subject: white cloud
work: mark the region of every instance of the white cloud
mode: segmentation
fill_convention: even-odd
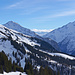
[[[23,0],[19,2],[17,2],[6,7],[6,9],[18,8],[19,6],[19,5],[23,4],[24,0]]]
[[[57,17],[66,16],[75,15],[75,10],[71,11],[68,11],[62,12],[58,14],[53,15],[52,17]]]
[[[27,0],[23,0],[19,1],[4,8],[7,9],[23,9],[23,11],[21,11],[20,15],[27,15],[31,14],[35,12],[39,12],[37,11],[47,9],[50,7],[46,6],[48,7],[44,6],[39,5],[38,7],[38,4],[46,1],[47,0],[42,1],[44,0],[39,1],[41,0],[31,0],[33,1]]]
[[[38,29],[32,29],[32,31],[37,32],[50,32],[54,29],[47,30],[47,29],[42,30]]]
[[[8,9],[13,9],[11,8],[15,9],[18,8],[16,9],[20,8],[24,8],[31,7],[29,8],[34,7],[39,3],[45,2],[47,0],[22,0],[20,1],[19,1],[6,7]]]
[[[47,7],[33,7],[35,8],[26,9],[25,12],[23,11],[24,12],[19,15],[28,15],[36,12],[42,10],[49,8]]]
[[[70,10],[72,11],[66,11],[60,12],[56,14],[49,15],[40,17],[35,18],[31,18],[38,22],[50,21],[52,18],[57,18],[62,17],[75,15],[75,10]]]

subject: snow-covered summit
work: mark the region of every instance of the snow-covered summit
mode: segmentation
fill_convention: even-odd
[[[74,33],[75,31],[75,21],[73,22],[71,22],[66,25],[64,25],[64,26],[54,30],[53,31],[48,33],[49,34],[44,35],[44,37],[50,38],[56,41],[56,42],[60,42],[68,36],[73,35],[71,36],[75,35]]]
[[[50,32],[47,34],[42,37],[45,37],[50,38],[58,43],[59,43],[59,45],[61,49],[61,51],[71,54],[75,52],[74,49],[75,51],[75,21],[73,22],[71,22],[66,25],[64,25],[64,26],[54,30],[51,32]]]
[[[39,37],[37,34],[29,29],[23,27],[17,23],[12,21],[10,21],[5,24],[3,24],[4,26],[10,29],[12,29],[24,34],[27,35],[34,37]]]

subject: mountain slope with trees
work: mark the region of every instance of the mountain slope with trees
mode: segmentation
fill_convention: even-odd
[[[47,68],[52,71],[50,72],[53,74],[59,74],[60,72],[60,75],[68,73],[67,74],[69,75],[70,74],[74,75],[75,73],[74,69],[75,63],[74,64],[75,60],[75,57],[67,55],[69,57],[71,57],[69,58],[66,58],[61,56],[55,55],[52,54],[55,53],[64,54],[62,53],[61,53],[55,49],[55,48],[45,41],[44,40],[33,37],[26,35],[25,35],[14,30],[9,29],[1,25],[0,28],[0,52],[3,51],[4,51],[4,52],[8,58],[8,59],[12,59],[12,61],[10,62],[15,63],[19,66],[22,67],[24,71],[28,74],[29,73],[33,74],[36,70],[37,68],[35,67],[40,66],[42,66],[42,70],[47,70],[44,68],[48,67]],[[27,66],[27,70],[26,71],[25,67],[28,64],[31,68],[30,70]],[[37,74],[41,73],[39,72],[41,71],[37,72]],[[49,72],[49,71],[47,72],[48,74]],[[74,59],[69,59],[72,58]],[[64,55],[66,55],[65,53]],[[29,61],[29,65],[28,63]]]

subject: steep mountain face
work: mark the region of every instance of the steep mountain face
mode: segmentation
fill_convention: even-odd
[[[50,38],[39,38],[47,42],[53,46],[56,50],[60,51],[60,49],[57,43],[58,42],[56,42]],[[42,37],[44,35],[48,33],[49,32],[34,32],[37,34]]]
[[[38,65],[46,67],[45,66],[51,67],[54,71],[58,72],[57,71],[59,70],[61,74],[59,75],[66,75],[67,72],[67,75],[75,75],[75,57],[71,56],[61,53],[60,53],[48,43],[46,41],[33,37],[26,35],[23,34],[13,30],[7,28],[1,25],[0,26],[0,52],[3,51],[5,52],[9,59],[12,58],[12,62],[15,61],[15,63],[16,63],[22,67],[24,68],[26,60],[27,61],[28,61],[32,63],[32,65],[38,66]]]
[[[30,30],[30,29],[25,28],[19,25],[19,24],[12,21],[10,21],[5,24],[3,24],[4,26],[10,29],[16,30],[17,31],[23,34],[28,35],[32,37],[34,37],[45,41],[52,45],[56,50],[59,50],[58,44],[54,41],[49,38],[50,39],[46,38],[43,38],[35,33],[35,32]]]
[[[70,54],[75,55],[75,22],[71,22],[66,25],[57,29],[56,29],[49,33],[43,36],[43,37],[47,37],[52,39],[58,43],[61,50],[63,52]]]
[[[53,46],[56,50],[60,51],[59,45],[57,44],[58,43],[53,40],[49,38],[43,38],[43,40],[47,42]]]
[[[10,29],[16,30],[17,31],[23,34],[27,35],[38,38],[42,38],[34,32],[29,29],[23,27],[17,23],[12,21],[10,21],[5,24],[3,24],[4,26]]]

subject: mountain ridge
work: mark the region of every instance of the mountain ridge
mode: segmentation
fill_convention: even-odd
[[[74,48],[75,50],[75,42],[74,44],[75,38],[74,40],[75,34],[74,35],[75,31],[75,21],[73,22],[71,22],[61,27],[56,29],[49,33],[43,36],[43,37],[48,38],[46,37],[50,38],[58,43],[61,50],[61,51],[66,53],[71,54],[74,52],[73,56],[74,54],[75,56]],[[64,42],[64,40],[65,40],[65,41]],[[73,52],[72,53],[72,51],[73,51]]]
[[[56,42],[49,38],[48,40],[48,38],[44,38],[40,36],[33,31],[32,31],[29,29],[23,27],[17,23],[12,21],[10,21],[5,24],[2,25],[6,27],[7,27],[7,28],[15,30],[23,34],[28,35],[32,37],[34,37],[45,41],[52,45],[56,50],[59,50],[58,44]]]
[[[36,37],[37,36],[39,36],[37,34],[29,29],[23,27],[19,24],[13,21],[9,21],[5,24],[1,24],[10,29],[11,29],[15,30],[24,34]],[[15,28],[14,29],[14,27],[15,27]],[[27,34],[27,32],[28,32],[28,33]]]

